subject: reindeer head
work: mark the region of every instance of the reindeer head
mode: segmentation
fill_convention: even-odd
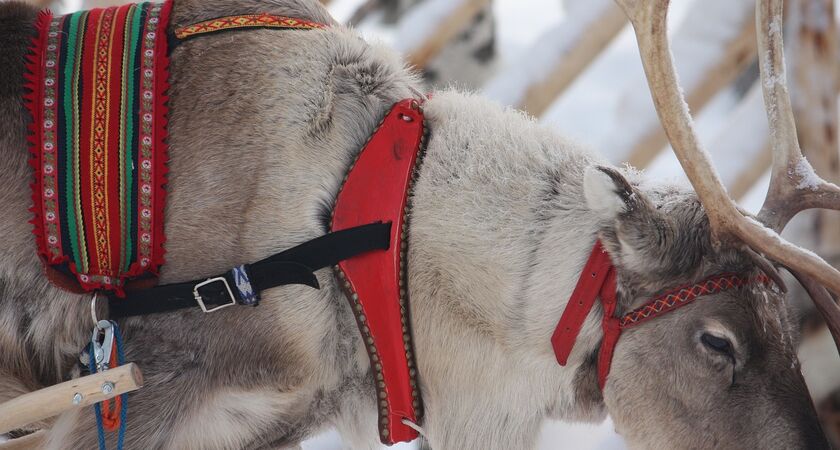
[[[721,273],[775,280],[775,287],[770,283],[751,283],[709,294],[685,307],[622,333],[603,396],[618,428],[631,444],[644,448],[828,448],[798,365],[783,301],[784,287],[774,267],[779,264],[794,274],[810,294],[840,347],[840,310],[827,289],[840,294],[840,273],[814,254],[784,241],[778,234],[795,214],[807,208],[840,209],[840,188],[817,177],[801,155],[786,85],[782,38],[782,0],[758,0],[756,18],[762,82],[774,156],[771,184],[764,206],[756,218],[745,215],[728,196],[697,137],[677,80],[665,30],[669,0],[617,0],[633,23],[654,103],[665,131],[697,195],[639,189],[614,170],[593,168],[587,172],[584,185],[590,207],[607,219],[600,236],[618,270],[619,316],[667,289]]]
[[[685,306],[625,328],[614,353],[603,397],[618,429],[631,446],[639,448],[828,448],[800,371],[795,349],[795,321],[788,317],[782,283],[765,275],[764,269],[776,277],[765,261],[751,251],[735,247],[714,245],[708,217],[696,194],[671,187],[640,187],[612,168],[588,168],[583,182],[589,207],[603,218],[600,239],[617,271],[618,318],[680,287],[715,283],[719,274],[733,274],[747,284],[701,295]]]

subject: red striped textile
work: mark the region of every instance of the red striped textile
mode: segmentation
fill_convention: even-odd
[[[126,281],[133,278],[155,277],[164,259],[163,213],[164,209],[167,151],[165,142],[167,121],[168,53],[166,29],[172,2],[142,3],[55,16],[45,10],[38,19],[38,35],[33,42],[27,65],[27,104],[33,119],[30,140],[35,177],[33,185],[33,220],[39,253],[51,273],[72,280],[85,291],[106,290],[121,295]]]

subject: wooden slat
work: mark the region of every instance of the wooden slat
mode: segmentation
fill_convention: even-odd
[[[583,32],[570,42],[567,47],[559,49],[559,55],[555,55],[556,62],[548,74],[541,79],[536,80],[527,88],[523,97],[516,107],[527,112],[536,117],[541,116],[550,105],[564,92],[615,37],[627,22],[626,14],[612,1],[600,15],[583,28]]]
[[[723,125],[708,141],[707,149],[718,170],[719,177],[733,199],[741,200],[764,175],[770,167],[772,157],[769,148],[769,126],[766,119],[760,82],[756,81],[734,109],[726,115]],[[679,164],[674,153],[664,153],[657,157],[657,162],[647,168],[648,174],[653,178],[672,176],[671,171]]]
[[[427,32],[421,42],[407,49],[402,49],[407,52],[406,58],[409,64],[419,69],[423,68],[442,50],[445,45],[459,33],[464,30],[479,12],[490,4],[490,0],[450,0],[460,2],[446,18],[440,21],[437,26]],[[408,23],[406,28],[411,29],[412,24]],[[406,16],[409,20],[412,18]]]
[[[739,33],[731,40],[725,44],[725,51],[717,63],[707,69],[698,83],[686,93],[686,100],[690,108],[695,114],[717,93],[723,88],[727,86],[754,61],[756,54],[755,21],[750,16],[743,24]],[[632,144],[630,153],[627,160],[631,165],[642,168],[647,166],[653,159],[667,144],[667,137],[657,121],[639,140]],[[708,17],[703,20],[714,20]]]
[[[0,404],[0,434],[23,427],[27,425],[62,413],[71,409],[84,407],[139,389],[142,385],[142,375],[138,366],[132,362],[125,365],[103,372],[79,378],[25,394],[12,400]],[[110,394],[103,394],[102,387],[105,382],[113,382],[114,388]],[[82,394],[81,402],[74,406],[73,398],[76,393]]]

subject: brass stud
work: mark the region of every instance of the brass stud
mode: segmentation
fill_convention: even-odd
[[[379,394],[379,398],[381,399],[385,399],[386,397],[386,393],[384,391],[380,391]]]
[[[377,372],[381,372],[382,371],[382,367],[381,363],[376,363],[375,365],[375,369]]]
[[[403,289],[400,289],[400,298],[405,297],[406,293],[406,291],[403,287]]]
[[[389,435],[389,431],[387,429],[383,429],[381,433],[383,437],[386,437],[386,439]]]
[[[382,408],[380,411],[380,412],[383,416],[387,416],[388,412],[387,408]],[[382,422],[383,424],[387,424],[389,421],[388,417],[382,417]]]
[[[354,292],[352,295],[352,299],[355,301],[358,301],[359,299],[359,298],[358,294]]]
[[[374,342],[372,337],[368,337],[366,341],[369,345],[373,345]]]
[[[378,355],[374,353],[373,355],[372,353],[370,357],[373,362],[378,362],[379,360],[379,359]]]
[[[377,373],[376,376],[377,380],[383,380],[383,374],[381,373]]]
[[[387,408],[388,404],[389,403],[385,400],[383,400],[380,402],[380,406],[384,408]]]
[[[378,384],[379,387],[384,389],[385,388],[385,384],[384,381],[379,381]]]
[[[409,373],[411,374],[409,375],[413,377],[416,376],[416,370],[414,369],[410,369]]]
[[[364,314],[360,314],[359,317],[359,321],[362,322],[366,322],[366,316]]]

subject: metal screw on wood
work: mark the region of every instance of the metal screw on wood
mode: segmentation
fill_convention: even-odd
[[[81,402],[83,398],[82,394],[80,393],[75,393],[72,399],[72,400],[73,405],[79,405]]]
[[[112,393],[114,389],[114,383],[110,382],[105,382],[102,386],[101,390],[103,394],[108,395]]]

